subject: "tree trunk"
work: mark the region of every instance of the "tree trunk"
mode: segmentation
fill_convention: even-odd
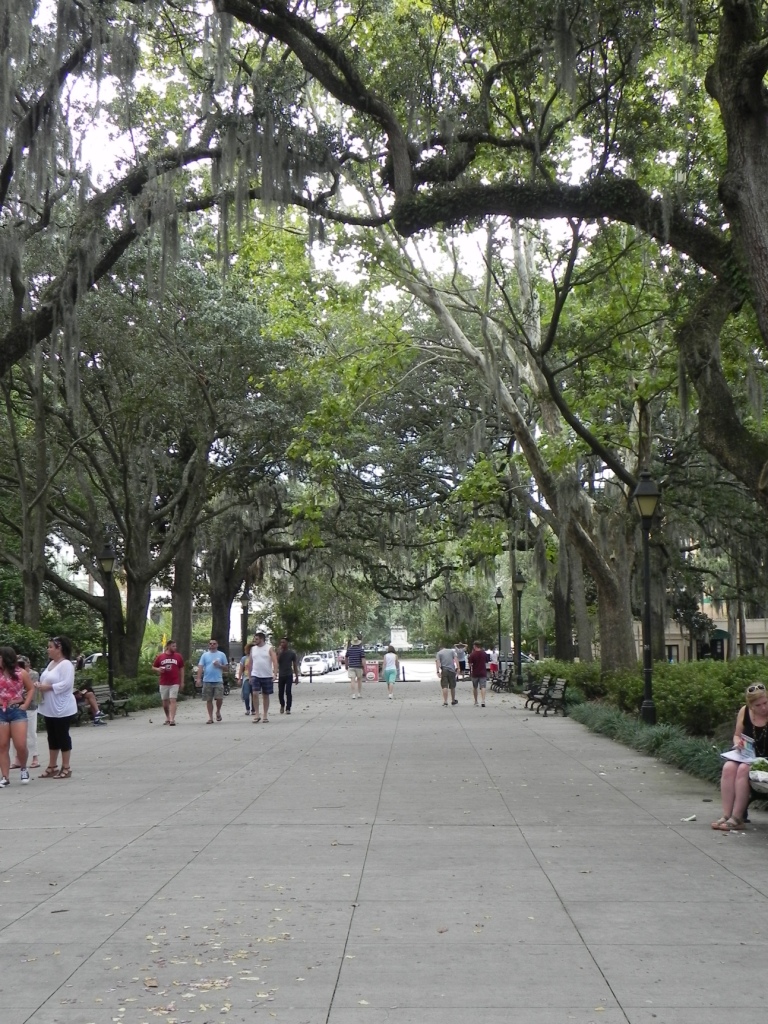
[[[219,649],[229,657],[230,627],[231,606],[235,595],[230,595],[228,588],[219,588],[215,589],[211,587],[210,599],[211,603],[212,623],[211,636],[218,641]]]
[[[48,479],[46,426],[43,381],[42,352],[39,345],[35,352],[32,391],[34,410],[35,455],[34,462],[34,502],[26,511],[23,529],[24,556],[22,573],[24,594],[23,599],[23,622],[31,628],[38,628],[40,620],[40,597],[45,576],[45,547],[48,523],[47,512],[47,497]]]
[[[574,616],[578,641],[579,661],[591,663],[594,658],[592,646],[592,628],[587,608],[582,560],[578,552],[571,547],[569,553],[571,588],[573,602]]]
[[[651,580],[650,588],[651,594],[651,644],[652,660],[666,662],[667,658],[666,649],[666,636],[665,632],[666,618],[666,560],[662,546],[652,543],[650,550]]]
[[[174,560],[174,579],[171,591],[172,595],[172,632],[179,652],[184,658],[186,663],[190,662],[192,651],[192,597],[193,563],[195,548],[195,534],[191,532],[182,542]]]
[[[143,639],[145,633],[151,589],[151,583],[138,583],[128,578],[127,585],[125,615],[123,612],[120,593],[113,581],[111,614],[114,646],[113,663],[115,674],[133,678],[137,675]]]
[[[570,588],[566,580],[565,588],[561,587],[560,575],[558,574],[553,589],[553,601],[555,625],[555,657],[559,660],[568,662],[573,661],[572,626],[570,599]]]
[[[727,661],[735,660],[738,656],[737,635],[738,611],[738,601],[727,601],[727,627],[729,635],[727,646]]]
[[[629,595],[629,580],[623,584],[610,585],[603,581],[597,581],[598,599],[598,617],[600,636],[600,657],[602,673],[636,667],[638,662],[637,650],[632,625],[632,613]]]

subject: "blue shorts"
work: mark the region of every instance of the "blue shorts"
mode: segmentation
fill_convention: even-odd
[[[9,724],[20,721],[27,721],[27,712],[18,707],[9,707],[5,710],[0,709],[0,724]]]
[[[274,681],[272,677],[251,677],[251,692],[255,694],[262,693],[262,694],[271,695],[274,691]]]

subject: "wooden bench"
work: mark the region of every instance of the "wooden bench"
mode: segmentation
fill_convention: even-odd
[[[532,709],[545,697],[552,677],[550,676],[544,676],[541,680],[532,682],[529,688],[525,693],[526,698],[524,707]]]
[[[498,672],[493,675],[490,687],[494,692],[513,692],[515,681],[514,665],[504,665]]]
[[[128,717],[127,704],[129,700],[128,696],[115,694],[110,688],[108,684],[95,684],[91,687],[100,710],[112,720],[116,713],[122,712]],[[88,719],[90,711],[88,703],[84,700],[78,699],[77,724]]]
[[[545,694],[540,699],[536,708],[537,715],[544,708],[544,718],[550,709],[556,714],[558,710],[566,717],[566,700],[567,680],[560,678],[554,680],[551,680]]]

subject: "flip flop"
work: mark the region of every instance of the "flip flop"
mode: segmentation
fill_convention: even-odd
[[[212,719],[208,719],[210,720],[207,720],[206,724],[214,724],[213,720]]]
[[[219,714],[217,714],[216,719],[217,722],[221,722],[222,720],[222,716]]]
[[[253,720],[253,724],[257,724],[261,722],[261,718],[259,717],[254,717]]]

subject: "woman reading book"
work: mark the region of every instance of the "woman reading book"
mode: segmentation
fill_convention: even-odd
[[[738,712],[733,740],[734,750],[741,751],[749,750],[752,759],[741,762],[726,759],[722,769],[721,782],[722,816],[712,824],[712,828],[725,832],[742,827],[750,794],[749,773],[752,760],[756,757],[768,757],[768,695],[764,683],[753,683],[747,687],[745,697],[746,703]]]

